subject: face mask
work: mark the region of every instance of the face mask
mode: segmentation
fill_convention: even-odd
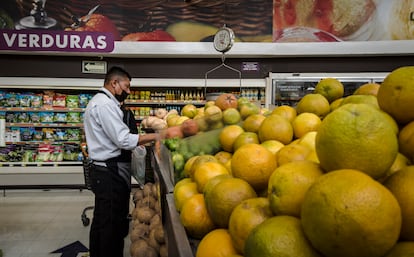
[[[115,98],[120,102],[122,102],[127,98],[129,94],[123,90],[121,94],[119,95],[120,94],[115,94]]]

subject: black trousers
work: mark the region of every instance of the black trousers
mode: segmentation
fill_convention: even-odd
[[[94,165],[91,172],[91,186],[95,196],[95,203],[92,223],[90,230],[90,257],[123,257],[124,239],[128,234],[129,228],[129,223],[128,216],[129,212],[130,188],[122,177],[118,174],[116,162],[105,167]]]

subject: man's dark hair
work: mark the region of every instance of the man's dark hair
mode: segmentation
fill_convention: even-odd
[[[117,76],[126,77],[130,80],[131,80],[131,76],[130,75],[127,71],[122,68],[117,66],[114,66],[110,68],[106,74],[105,78],[104,83],[105,84],[109,83],[113,78]]]

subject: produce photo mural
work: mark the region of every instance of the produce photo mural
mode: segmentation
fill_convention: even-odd
[[[0,6],[0,29],[23,30],[21,29],[42,30],[103,32],[112,33],[114,41],[166,41],[189,42],[211,42],[217,29],[225,25],[234,30],[237,42],[326,42],[349,41],[408,40],[414,39],[414,1],[408,0],[252,0],[141,0],[110,0],[2,0]]]

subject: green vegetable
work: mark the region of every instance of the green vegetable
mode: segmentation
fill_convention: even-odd
[[[169,138],[164,140],[164,145],[171,151],[175,151],[179,148],[181,139],[179,138]]]
[[[176,174],[181,172],[184,168],[185,162],[183,155],[177,152],[173,152],[172,155],[172,160],[174,168],[174,171]]]

